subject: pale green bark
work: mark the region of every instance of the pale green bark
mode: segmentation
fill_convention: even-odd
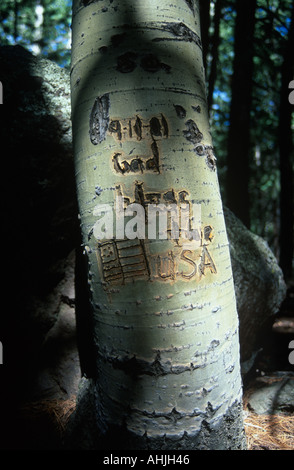
[[[200,433],[204,423],[216,428],[232,407],[240,407],[242,395],[239,360],[238,322],[229,250],[208,120],[201,46],[198,2],[179,0],[173,2],[153,0],[90,2],[75,0],[73,4],[73,36],[71,81],[76,178],[84,246],[88,259],[88,269],[97,349],[98,393],[97,423],[102,431],[117,425],[138,438],[144,435],[151,441],[165,436],[176,440],[186,436],[192,439]],[[111,240],[98,242],[93,233],[97,218],[95,208],[98,204],[115,205],[115,195],[125,196],[125,204],[136,202],[146,206],[151,202],[173,202],[187,204],[201,204],[201,234],[200,247],[186,240]],[[224,436],[224,447],[241,448],[244,436],[235,436],[234,443],[229,444]],[[239,421],[237,428],[243,430],[240,409],[234,419]]]

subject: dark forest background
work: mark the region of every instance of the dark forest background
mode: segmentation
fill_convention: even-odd
[[[57,384],[58,400],[62,397],[62,406],[56,401],[55,388],[51,398],[50,417],[74,402],[68,399],[69,387],[79,372],[74,323],[79,304],[73,288],[79,273],[79,264],[75,259],[75,249],[80,245],[77,211],[74,200],[74,173],[68,174],[72,161],[70,109],[60,111],[63,101],[69,104],[68,74],[61,69],[70,69],[71,41],[71,0],[0,0],[0,46],[23,46],[19,47],[0,47],[0,80],[3,85],[3,104],[0,108],[1,114],[2,170],[2,251],[7,265],[1,264],[5,282],[0,319],[0,338],[4,351],[0,385],[0,414],[1,418],[0,447],[12,446],[52,448],[52,441],[60,445],[59,428],[56,436],[56,425],[52,431],[43,410],[34,422],[36,402],[23,410],[22,406],[32,400],[36,378],[45,376]],[[243,302],[240,310],[243,344],[247,344],[251,326],[258,335],[258,354],[245,382],[250,384],[251,376],[264,379],[262,374],[274,371],[277,382],[284,372],[294,369],[288,359],[289,343],[293,338],[294,279],[293,264],[293,156],[294,104],[288,100],[294,84],[294,0],[200,0],[202,35],[209,112],[223,202],[254,233],[266,240],[282,268],[288,289],[288,297],[273,320],[272,313],[279,308],[284,293],[272,264],[259,256],[243,242],[239,257],[246,259],[246,266],[237,280],[242,287]],[[44,95],[45,90],[49,101],[54,94],[61,94],[59,104],[49,110]],[[65,368],[64,364],[71,363],[71,345],[78,371]],[[36,61],[23,48],[52,62]],[[72,315],[72,324],[63,323],[65,312]],[[242,241],[249,238],[241,226]],[[52,87],[52,77],[60,83]],[[66,375],[67,382],[58,381]]]
[[[290,84],[294,77],[294,0],[200,0],[203,48],[207,86],[207,93],[212,132],[218,163],[218,171],[224,204],[230,208],[248,228],[265,239],[275,255],[283,271],[286,280],[291,280],[293,263],[293,153],[294,105],[289,102]],[[71,28],[71,0],[1,0],[0,11],[0,45],[21,45],[34,53],[54,61],[62,67],[70,68]]]

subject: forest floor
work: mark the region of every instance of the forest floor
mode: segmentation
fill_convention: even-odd
[[[294,450],[294,365],[290,364],[289,359],[290,350],[289,345],[290,341],[294,339],[294,283],[288,291],[287,298],[283,304],[265,344],[256,359],[250,376],[244,384],[244,423],[248,450]],[[62,448],[62,440],[69,418],[75,409],[76,397],[75,393],[66,399],[46,399],[22,404],[20,411],[21,416],[17,434],[21,437],[13,444],[22,448],[32,450],[54,450]],[[278,411],[263,413],[257,412],[253,405],[252,397],[263,388],[278,386],[278,391],[283,389],[286,384],[290,385],[290,401],[286,399],[287,403],[283,402]],[[268,399],[269,394],[261,397],[262,403]],[[278,398],[276,393],[274,400]]]
[[[247,442],[247,450],[294,450],[294,415],[287,414],[279,415],[272,414],[266,415],[259,415],[253,412],[245,411],[245,430]]]
[[[287,296],[273,325],[272,330],[261,352],[255,362],[252,377],[244,385],[244,393],[243,400],[245,429],[248,450],[294,450],[294,365],[290,364],[289,357],[290,352],[289,345],[290,341],[294,340],[294,282],[288,288]],[[271,395],[271,409],[269,413],[257,413],[252,406],[251,398],[262,390],[271,390],[275,390],[275,396]],[[288,384],[286,400],[281,399],[279,410],[274,410],[274,402],[279,402],[279,394],[281,395],[286,384]],[[260,400],[270,399],[270,395],[262,394]]]

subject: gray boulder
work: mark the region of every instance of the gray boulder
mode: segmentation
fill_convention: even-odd
[[[247,407],[256,414],[267,414],[265,415],[294,413],[294,373],[290,371],[278,371],[271,375],[257,378],[255,385],[247,400]]]
[[[237,217],[229,209],[224,208],[225,218],[229,242],[237,305],[239,320],[241,360],[244,374],[249,370],[256,354],[260,350],[262,336],[266,334],[286,295],[286,287],[282,271],[279,266],[276,259],[265,240],[249,231]]]

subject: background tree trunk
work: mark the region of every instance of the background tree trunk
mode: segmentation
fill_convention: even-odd
[[[216,0],[215,5],[214,22],[213,20],[214,28],[214,33],[212,38],[211,57],[212,55],[211,64],[209,77],[208,92],[208,99],[207,97],[208,105],[208,109],[210,113],[213,102],[213,95],[217,73],[218,58],[218,54],[220,39],[220,28],[221,12],[222,8],[223,0]]]
[[[211,4],[210,0],[199,0],[200,11],[201,25],[201,39],[202,43],[203,59],[203,65],[206,72],[207,69],[207,58],[209,47],[209,39],[210,17],[210,4]]]
[[[73,5],[73,37],[71,78],[73,134],[77,188],[84,250],[88,265],[88,281],[93,317],[96,371],[97,379],[92,380],[90,390],[99,437],[94,445],[110,449],[117,445],[124,449],[240,449],[245,446],[242,416],[242,392],[239,359],[238,321],[229,250],[208,119],[200,33],[198,1],[179,0],[171,4],[165,1],[112,2],[110,8],[102,8],[100,2],[74,0]],[[106,204],[115,210],[116,195],[123,195],[125,205],[135,202],[147,209],[150,203],[181,204],[192,210],[193,204],[201,205],[201,222],[198,240],[173,239],[159,240],[118,239],[96,240],[95,234],[99,204]]]
[[[255,21],[256,0],[249,0],[245,2],[242,0],[237,0],[236,5],[236,15],[234,57],[232,84],[232,94],[230,116],[230,126],[228,138],[227,166],[226,185],[226,202],[228,206],[235,214],[248,228],[250,227],[249,176],[250,127],[250,118],[252,91],[253,51],[253,41]]]

